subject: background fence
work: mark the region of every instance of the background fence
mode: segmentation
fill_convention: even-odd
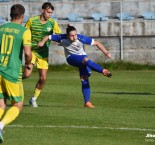
[[[89,0],[85,1],[79,0],[48,0],[54,5],[55,9],[53,14],[53,18],[58,21],[63,33],[65,33],[65,29],[67,24],[69,23],[73,25],[77,28],[78,32],[92,37],[102,42],[111,53],[112,53],[113,57],[111,60],[107,60],[103,54],[95,48],[91,48],[91,46],[86,46],[86,50],[90,58],[96,61],[115,61],[120,60],[129,61],[133,62],[146,64],[147,63],[151,64],[155,64],[155,37],[155,14],[154,16],[155,9],[155,0],[124,0],[120,1],[102,0]],[[10,21],[9,13],[10,7],[15,3],[20,3],[24,5],[26,9],[25,18],[25,22],[30,16],[37,15],[41,14],[41,6],[44,1],[35,1],[31,0],[15,1],[11,1],[7,0],[10,2],[0,2],[0,16],[6,20],[6,21]],[[52,48],[49,53],[50,57],[49,61],[51,64],[60,63],[66,63],[62,47],[57,45],[56,43],[52,43]],[[73,21],[69,20],[69,15],[74,13],[78,15],[79,19]],[[93,16],[96,13],[102,16],[98,19],[97,15]]]

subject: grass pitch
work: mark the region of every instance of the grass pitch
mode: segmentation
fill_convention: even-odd
[[[92,76],[90,77],[91,95],[91,102],[97,107],[94,109],[83,108],[83,99],[81,91],[81,84],[79,78],[78,73],[75,69],[74,71],[57,72],[49,71],[46,84],[37,101],[38,101],[39,108],[33,108],[29,106],[28,101],[33,93],[34,87],[38,79],[38,74],[35,70],[30,79],[24,80],[25,94],[25,102],[22,113],[20,115],[13,123],[5,127],[4,144],[17,145],[91,145],[144,145],[148,144],[151,145],[155,144],[155,137],[146,137],[147,134],[155,135],[155,127],[154,123],[155,119],[155,71],[148,71],[144,70],[140,71],[112,71],[113,75],[112,78],[107,78],[98,73],[92,72]]]

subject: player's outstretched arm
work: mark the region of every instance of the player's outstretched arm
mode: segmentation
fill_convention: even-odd
[[[42,39],[43,40],[38,43],[38,47],[40,47],[44,46],[44,44],[48,41],[49,37],[50,36],[46,36]]]
[[[55,34],[47,36],[46,36],[42,39],[43,40],[38,43],[38,47],[41,47],[49,40],[60,43],[62,39],[66,39],[66,37],[67,39],[66,34]]]
[[[98,47],[106,56],[106,57],[111,58],[111,55],[102,44],[98,41],[94,40],[94,41],[93,45]]]

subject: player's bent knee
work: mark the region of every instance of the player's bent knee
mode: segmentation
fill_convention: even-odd
[[[12,106],[14,106],[18,108],[21,113],[23,106],[23,101],[19,102],[16,102],[12,101]]]
[[[40,81],[43,82],[47,81],[46,80],[46,77],[44,76],[45,77],[40,77]]]
[[[82,62],[83,64],[87,64],[85,63],[89,60],[88,57],[85,57]]]

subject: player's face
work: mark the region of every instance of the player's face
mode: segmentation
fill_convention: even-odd
[[[77,31],[75,30],[73,31],[71,31],[68,36],[68,37],[71,42],[73,42],[77,40]]]
[[[45,20],[48,20],[51,16],[53,12],[54,11],[50,8],[46,9],[43,9],[42,11],[42,15]]]

